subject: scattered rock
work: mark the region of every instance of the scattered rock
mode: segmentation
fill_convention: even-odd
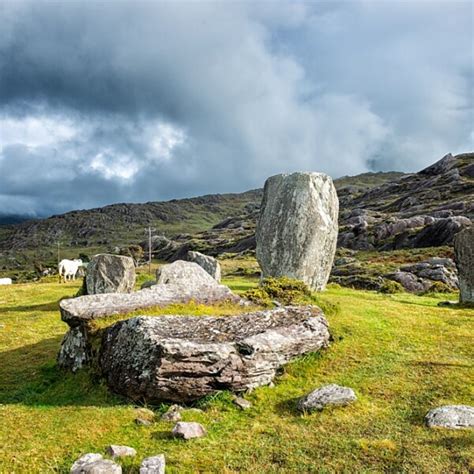
[[[131,257],[105,254],[100,254],[93,257],[87,268],[86,274],[86,278],[87,295],[110,293],[130,293],[134,287],[136,278],[134,261]]]
[[[151,410],[146,408],[140,407],[142,408],[136,408],[135,411],[137,418],[139,418],[152,422],[155,420],[155,413]]]
[[[246,410],[250,408],[251,408],[252,404],[247,400],[241,397],[236,397],[235,399],[234,397],[233,403],[242,410]]]
[[[170,264],[164,265],[157,270],[157,284],[186,284],[192,286],[213,285],[217,284],[216,280],[205,270],[201,266],[194,262],[187,262],[182,260],[178,260]]]
[[[189,251],[187,255],[187,260],[198,264],[218,282],[220,282],[221,278],[221,268],[219,262],[214,258],[210,256],[205,255],[199,252]]]
[[[152,425],[152,421],[146,419],[140,418],[136,418],[135,421],[136,424],[140,426],[148,426]]]
[[[135,456],[137,451],[133,448],[127,446],[117,445],[111,445],[106,448],[106,453],[114,458],[121,457]]]
[[[156,456],[145,458],[142,462],[140,466],[140,474],[165,474],[165,456],[162,454]]]
[[[294,173],[277,175],[267,179],[265,184],[260,216],[256,230],[257,258],[261,268],[263,277],[278,277],[285,276],[301,280],[314,290],[323,290],[329,277],[336,247],[338,230],[338,198],[331,178],[321,173]]]
[[[298,410],[303,412],[307,412],[315,410],[321,410],[327,406],[342,406],[347,405],[355,401],[357,398],[354,392],[351,388],[341,386],[334,384],[330,384],[317,389],[300,399],[297,406]]]
[[[439,427],[453,429],[474,428],[474,407],[463,405],[447,405],[429,411],[425,418],[426,425],[431,428],[435,427]]]
[[[326,347],[329,343],[329,329],[321,310],[315,306],[297,307],[283,307],[270,310],[225,317],[163,316],[148,317],[142,316],[118,322],[106,329],[103,336],[99,365],[111,390],[134,400],[146,400],[151,403],[164,401],[189,402],[224,389],[240,392],[270,383],[281,366],[297,356]]]
[[[108,460],[104,460],[101,454],[95,453],[89,453],[82,456],[77,460],[73,464],[70,471],[71,474],[122,474],[122,467],[118,465],[112,461]]]
[[[171,405],[167,411],[161,417],[162,420],[165,421],[177,422],[181,420],[181,413],[182,407],[178,405],[174,404],[175,405]]]
[[[181,438],[187,440],[194,438],[199,438],[205,436],[207,433],[205,429],[201,424],[194,422],[178,422],[175,426],[172,431],[172,435],[177,438]]]
[[[459,277],[460,297],[461,303],[474,303],[474,226],[472,226],[467,228],[458,234],[455,239],[454,244],[456,259],[456,263],[458,270]]]

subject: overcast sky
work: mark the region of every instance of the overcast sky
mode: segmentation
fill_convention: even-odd
[[[0,1],[0,213],[24,213],[42,215],[117,202],[160,200],[220,192],[236,192],[262,186],[267,176],[297,170],[323,171],[334,177],[376,170],[417,171],[448,153],[474,150],[473,87],[473,2],[390,1],[298,2],[104,2]]]

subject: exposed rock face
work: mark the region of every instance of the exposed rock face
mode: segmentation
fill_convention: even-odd
[[[436,427],[440,427],[452,429],[474,428],[474,407],[463,405],[447,405],[429,411],[425,418],[426,425],[431,428]]]
[[[81,326],[77,326],[71,328],[65,335],[62,341],[57,360],[59,366],[73,371],[74,372],[82,368],[89,361],[90,355],[90,351],[85,327]]]
[[[224,389],[242,391],[270,383],[281,366],[299,355],[318,350],[328,345],[329,335],[327,323],[319,308],[309,307],[284,307],[272,310],[226,317],[200,317],[174,316],[138,317],[116,323],[105,331],[102,341],[100,360],[100,365],[110,389],[133,400],[189,402]]]
[[[219,262],[214,258],[210,256],[205,255],[199,252],[189,251],[187,255],[187,260],[198,264],[218,282],[220,282],[221,278],[221,270]]]
[[[91,295],[107,293],[129,293],[133,290],[135,283],[135,266],[132,257],[104,254],[94,256],[87,268],[86,279],[87,294]]]
[[[141,464],[139,474],[165,474],[165,456],[162,454],[150,457],[144,459]]]
[[[455,239],[455,247],[456,263],[458,270],[459,277],[460,299],[461,303],[474,303],[474,226],[471,226],[458,234]]]
[[[216,280],[201,266],[194,262],[189,262],[181,260],[178,260],[170,264],[164,265],[157,270],[157,284],[184,284],[193,286],[204,285],[216,285]]]
[[[165,306],[175,303],[185,303],[191,301],[206,304],[228,301],[246,306],[248,302],[233,294],[229,288],[218,283],[197,265],[193,263],[209,280],[210,284],[200,284],[194,286],[190,284],[161,284],[129,294],[117,293],[90,295],[60,301],[61,319],[71,327],[64,337],[58,357],[58,365],[63,368],[75,371],[88,364],[91,358],[91,348],[89,338],[90,325],[93,320],[104,317],[117,314],[125,314],[136,310],[159,306]]]
[[[307,411],[320,410],[327,406],[332,405],[343,406],[354,402],[357,398],[354,392],[351,388],[339,386],[335,384],[331,384],[315,390],[299,400],[297,407],[299,411]]]
[[[189,439],[202,437],[206,435],[207,433],[205,429],[201,424],[194,422],[178,422],[175,426],[172,431],[172,435],[177,438],[181,438],[185,440],[189,440]]]
[[[295,173],[277,175],[267,179],[256,233],[257,251],[257,258],[261,267],[263,277],[276,277],[285,276],[302,280],[315,291],[324,289],[330,274],[337,242],[338,222],[338,198],[331,178],[321,173]]]

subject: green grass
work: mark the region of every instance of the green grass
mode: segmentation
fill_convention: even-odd
[[[138,457],[123,462],[124,472],[138,472],[139,461],[146,456],[162,453],[166,455],[168,472],[259,473],[343,472],[352,473],[462,473],[474,468],[473,431],[428,430],[423,424],[424,413],[435,406],[454,403],[474,404],[473,346],[472,342],[474,310],[436,307],[443,296],[383,295],[331,286],[319,299],[337,304],[340,312],[328,317],[334,339],[330,348],[320,353],[308,355],[287,366],[273,388],[262,387],[245,396],[254,405],[245,413],[234,407],[228,392],[209,397],[197,405],[204,411],[185,411],[184,420],[202,422],[208,430],[208,437],[188,442],[176,441],[169,436],[172,424],[160,421],[147,428],[135,425],[135,406],[109,393],[100,381],[86,371],[71,376],[58,370],[55,361],[61,338],[68,327],[60,320],[57,306],[59,299],[76,293],[79,283],[61,284],[51,282],[0,287],[0,473],[68,472],[73,461],[85,452],[102,452],[108,444],[127,444],[137,449]],[[326,382],[352,386],[360,399],[354,405],[301,416],[294,410],[297,398]],[[232,277],[224,282],[240,292],[257,285],[257,280]],[[214,311],[195,307],[193,314]],[[167,407],[151,407],[159,413]]]

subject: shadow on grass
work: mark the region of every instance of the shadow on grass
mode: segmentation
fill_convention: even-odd
[[[74,374],[59,368],[56,363],[56,356],[63,338],[59,336],[54,338],[45,339],[38,343],[24,346],[8,351],[0,352],[0,404],[22,404],[32,406],[111,406],[125,404],[124,400],[110,393],[103,380],[92,369],[83,369]]]
[[[296,397],[288,399],[287,399],[280,402],[276,404],[276,407],[279,412],[284,413],[291,415],[299,415],[303,414],[297,409],[298,400],[299,401],[301,397]]]
[[[59,301],[47,303],[34,305],[7,306],[0,307],[0,314],[4,313],[15,312],[34,312],[39,311],[50,312],[59,310]]]

